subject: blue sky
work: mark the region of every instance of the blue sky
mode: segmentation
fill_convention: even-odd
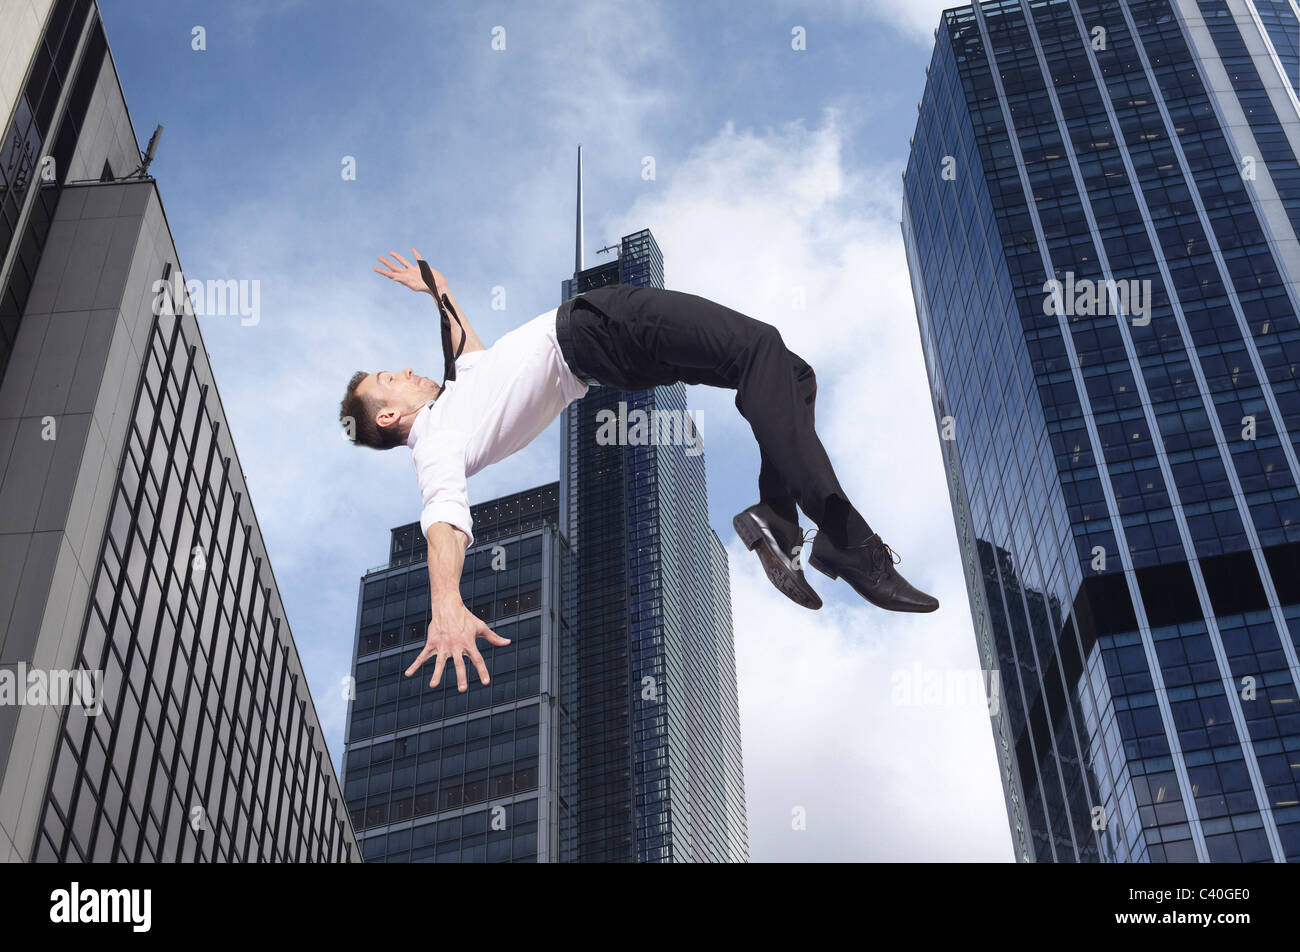
[[[901,570],[943,604],[933,616],[890,616],[867,605],[842,584],[809,572],[827,607],[808,614],[773,591],[730,527],[731,516],[755,500],[758,450],[728,391],[691,387],[689,397],[706,442],[711,522],[729,550],[752,857],[756,860],[1011,860],[1011,850],[996,763],[898,226],[901,177],[941,3],[923,0],[720,3],[238,3],[227,5],[100,0],[105,26],[139,139],[164,124],[155,173],[187,278],[260,281],[259,322],[205,315],[200,323],[285,606],[337,767],[341,751],[359,575],[386,560],[390,527],[418,519],[419,498],[406,449],[378,454],[350,446],[339,433],[336,407],[351,371],[406,367],[438,379],[442,362],[434,307],[370,271],[379,253],[416,247],[444,274],[485,342],[557,304],[561,279],[572,273],[575,146],[584,145],[587,257],[631,230],[650,227],[663,250],[667,286],[707,296],[774,325],[819,374],[818,428],[847,491],[867,519],[904,558]],[[524,451],[469,481],[473,502],[558,478],[558,426]],[[192,27],[205,28],[207,50],[191,49]],[[356,181],[340,175],[345,155],[356,157]],[[791,49],[793,27],[805,28],[806,50]],[[492,50],[494,27],[504,27],[505,50]],[[495,287],[505,289],[505,310],[491,308]],[[807,814],[807,829],[791,829],[795,812]]]

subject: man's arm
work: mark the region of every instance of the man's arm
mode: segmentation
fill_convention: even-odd
[[[454,661],[459,692],[465,692],[468,688],[463,656],[468,654],[483,685],[490,681],[486,665],[476,646],[476,639],[482,637],[495,646],[506,646],[511,640],[499,636],[465,607],[460,596],[459,588],[468,536],[461,530],[445,522],[435,522],[430,526],[426,537],[428,542],[428,564],[431,598],[431,620],[424,649],[405,673],[409,678],[431,657],[438,656],[429,686],[438,686],[448,655]]]
[[[454,354],[459,347],[462,335],[462,323],[465,345],[462,355],[487,349],[476,334],[467,316],[456,300],[443,274],[429,266],[438,294],[445,296],[459,318],[459,324],[454,318],[451,322],[451,343]],[[415,291],[433,295],[423,280],[418,264],[409,263],[394,251],[390,251],[391,262],[381,255],[378,259],[385,268],[377,267],[373,270]],[[411,249],[417,259],[423,258],[415,248]]]
[[[454,354],[460,345],[461,323],[464,327],[465,347],[463,353],[469,353],[486,349],[476,334],[464,311],[460,306],[442,274],[430,265],[430,270],[433,276],[438,293],[446,297],[454,312],[460,319],[459,324],[454,318],[451,322],[451,341]]]

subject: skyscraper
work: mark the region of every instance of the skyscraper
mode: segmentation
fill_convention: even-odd
[[[156,184],[146,173],[96,7],[88,0],[3,0],[0,11],[0,373],[0,861],[354,860],[360,857],[219,398]],[[56,695],[43,688],[74,674],[88,676],[89,692]]]
[[[591,861],[746,861],[748,844],[726,549],[708,523],[704,455],[683,445],[608,441],[599,438],[602,420],[673,415],[689,420],[685,386],[681,383],[636,393],[596,386],[564,410],[561,473],[563,531],[574,553],[577,584],[573,620],[577,669],[572,709],[576,720],[576,858]],[[562,283],[563,300],[612,282],[663,288],[663,261],[658,247],[648,229],[621,238],[617,259],[589,268],[582,267],[581,170],[579,166],[578,239],[574,276]]]
[[[1300,463],[1300,319],[1300,108],[1299,24],[1293,4],[1261,0],[1003,0],[949,10],[942,16],[904,181],[903,232],[980,657],[993,675],[993,728],[1016,855],[1023,861],[1292,861],[1300,859]]]
[[[408,679],[402,675],[424,646],[431,613],[426,541],[417,522],[392,529],[390,562],[367,572],[361,581],[354,659],[355,695],[349,707],[344,774],[346,801],[367,862],[553,862],[569,858],[563,843],[571,831],[572,813],[561,776],[571,725],[561,682],[564,667],[573,657],[564,647],[570,637],[563,602],[572,582],[568,548],[558,531],[559,485],[553,483],[472,506],[475,544],[467,550],[460,588],[464,605],[512,644],[483,649],[492,681],[484,687],[469,669],[467,692],[458,692],[454,667],[448,664],[439,687],[429,688],[432,663]]]

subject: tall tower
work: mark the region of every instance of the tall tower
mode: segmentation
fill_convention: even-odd
[[[0,71],[0,524],[0,677],[20,691],[0,706],[0,861],[344,861],[360,857],[189,299],[157,185],[146,175],[97,8],[88,0],[16,0],[3,4],[3,67]]]
[[[573,657],[563,601],[571,580],[568,547],[558,533],[558,483],[553,483],[472,506],[475,543],[466,553],[460,588],[464,605],[512,644],[483,648],[492,681],[485,687],[470,669],[466,693],[457,692],[455,668],[448,664],[439,687],[429,688],[432,663],[420,675],[402,676],[424,645],[431,614],[426,541],[417,522],[392,529],[390,562],[367,572],[361,579],[353,667],[357,690],[349,708],[344,776],[347,803],[367,862],[554,862],[572,858],[563,850],[573,818],[560,774],[572,728],[563,698],[562,674]]]
[[[636,393],[596,386],[564,411],[561,473],[563,530],[575,556],[576,683],[572,692],[576,729],[576,858],[591,861],[747,861],[748,846],[727,560],[724,547],[708,523],[704,455],[680,445],[621,445],[597,440],[601,419],[611,415],[687,413],[686,387],[681,383]],[[664,287],[662,254],[648,229],[621,238],[616,259],[582,270],[581,169],[579,165],[577,272],[561,286],[563,300],[611,283]]]
[[[1295,5],[1265,0],[1038,0],[979,4],[946,11],[941,19],[905,177],[902,228],[980,656],[995,679],[993,729],[1016,854],[1023,861],[1286,861],[1300,859],[1300,462],[1300,241],[1300,76]]]

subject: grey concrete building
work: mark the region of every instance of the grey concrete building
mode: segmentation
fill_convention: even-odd
[[[278,591],[196,320],[186,296],[159,295],[158,281],[175,281],[182,271],[156,183],[146,175],[98,13],[91,0],[0,0],[0,424],[0,860],[358,861],[359,851]],[[33,683],[75,670],[92,674],[91,705],[33,689]]]

